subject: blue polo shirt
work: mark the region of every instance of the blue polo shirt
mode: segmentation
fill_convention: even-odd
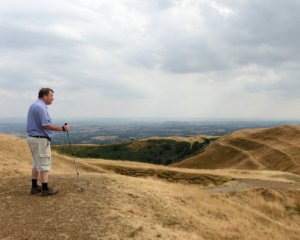
[[[41,100],[39,99],[30,106],[28,111],[27,120],[27,132],[29,136],[45,136],[51,138],[53,134],[51,130],[47,130],[43,128],[43,126],[52,125],[52,121],[47,109],[48,109],[47,105]]]

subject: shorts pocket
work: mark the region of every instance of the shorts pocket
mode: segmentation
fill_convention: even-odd
[[[42,158],[44,158],[51,157],[51,153],[49,152],[45,153],[41,153],[40,156]]]
[[[41,165],[42,166],[50,166],[51,164],[51,157],[40,157]]]
[[[51,157],[49,156],[42,155],[40,158],[40,169],[43,171],[50,171],[51,167]]]

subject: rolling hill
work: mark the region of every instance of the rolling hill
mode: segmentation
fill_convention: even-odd
[[[199,135],[200,136],[186,137],[154,137],[145,139],[101,145],[91,145],[79,144],[73,145],[73,151],[76,156],[83,158],[99,158],[119,160],[126,160],[150,163],[168,165],[177,162],[190,156],[192,156],[200,152],[207,147],[209,143],[217,139],[216,137],[212,137]],[[52,148],[62,154],[71,155],[71,153],[68,145],[56,145]]]
[[[81,192],[77,181],[72,158],[53,151],[53,165],[49,179],[49,184],[59,189],[59,194],[51,197],[44,197],[29,194],[31,181],[31,159],[30,152],[25,141],[13,136],[5,135],[0,135],[0,239],[101,239],[105,240],[132,239],[189,239],[193,240],[206,239],[290,239],[294,240],[299,239],[300,231],[300,179],[298,175],[286,172],[261,170],[244,170],[224,169],[220,170],[175,168],[166,166],[127,161],[80,158],[77,159],[81,182],[85,191]]]
[[[221,168],[250,169],[257,169],[261,170],[265,169],[285,171],[300,174],[300,126],[278,126],[280,127],[257,129],[249,129],[236,131],[221,138],[207,147],[204,152],[171,165],[175,167],[194,168],[214,169]]]

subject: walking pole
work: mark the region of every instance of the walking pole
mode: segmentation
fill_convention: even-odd
[[[77,176],[79,186],[80,186],[81,191],[83,191],[83,188],[80,181],[80,176],[77,165],[75,156],[73,152],[72,145],[70,138],[69,131],[66,131],[69,143],[70,151],[73,158],[73,160]],[[66,126],[69,124],[67,123],[63,124]]]

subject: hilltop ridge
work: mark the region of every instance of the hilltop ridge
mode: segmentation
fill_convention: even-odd
[[[252,169],[263,170],[265,169],[285,171],[300,174],[300,126],[293,126],[287,125],[272,128],[250,129],[239,130],[222,137],[217,141],[213,143],[205,149],[205,151],[199,154],[172,165],[178,167],[211,169],[220,168]]]

